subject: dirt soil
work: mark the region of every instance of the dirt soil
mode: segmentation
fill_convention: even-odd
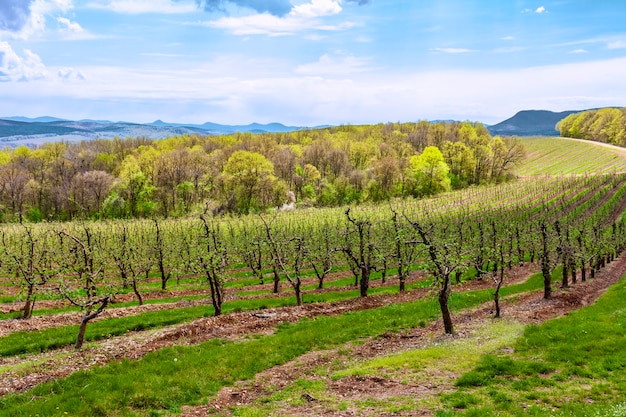
[[[386,305],[420,299],[429,295],[429,290],[415,290],[402,294],[373,296],[334,303],[307,304],[300,307],[287,307],[229,314],[218,317],[210,317],[160,329],[136,332],[94,343],[77,352],[70,347],[40,354],[0,359],[0,391],[0,395],[25,391],[38,384],[67,376],[74,372],[123,358],[138,359],[148,353],[168,346],[196,344],[215,338],[240,339],[252,334],[271,334],[279,323],[297,321],[305,317],[340,314],[351,311],[376,308]],[[203,406],[184,407],[182,417],[212,415],[219,410],[221,415],[232,415],[232,407],[250,403],[301,378],[314,368],[332,362],[341,356],[337,350],[318,352],[311,352],[287,364],[275,367],[258,374],[253,381],[241,382],[221,390],[214,400]],[[528,323],[538,323],[591,303],[626,272],[626,257],[620,257],[589,281],[577,284],[566,290],[555,291],[552,300],[542,300],[541,293],[524,294],[503,302],[503,315]],[[492,319],[492,304],[467,312],[463,312],[453,318],[457,331],[455,336],[443,335],[441,322],[399,333],[387,334],[358,346],[351,346],[351,358],[366,359],[401,351],[420,348],[442,338],[465,337],[469,328]],[[346,398],[372,398],[408,395],[435,395],[443,390],[453,388],[434,384],[414,386],[387,379],[351,377],[329,382],[333,394]],[[287,410],[281,415],[302,416],[337,415],[347,416],[355,414],[326,410],[314,397],[306,398],[306,405]],[[507,284],[521,282],[538,269],[535,264],[515,268],[508,273]],[[493,282],[489,279],[465,283],[454,291],[494,287]],[[403,415],[429,415],[417,413]]]

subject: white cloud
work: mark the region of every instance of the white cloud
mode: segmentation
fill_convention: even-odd
[[[342,10],[342,9],[338,1],[328,0],[311,0],[311,3],[306,3],[294,6],[288,16],[296,17],[311,18],[334,15],[339,14]]]
[[[534,13],[539,14],[548,13],[548,11],[544,6],[540,6],[535,9],[533,9],[527,8],[522,10],[522,13]]]
[[[47,77],[49,74],[43,63],[38,55],[27,49],[23,51],[23,55],[19,56],[12,48],[8,42],[0,42],[0,81],[29,81]]]
[[[615,41],[609,42],[607,46],[609,50],[610,49],[625,49],[626,47],[626,41],[618,40],[620,41]]]
[[[360,58],[352,56],[331,56],[327,54],[323,54],[317,62],[301,65],[296,68],[295,73],[316,76],[324,75],[329,76],[345,76],[359,72],[369,71],[371,69],[367,67],[368,59]]]
[[[236,35],[260,35],[281,36],[295,33],[302,30],[302,25],[299,19],[289,18],[281,18],[265,13],[239,17],[226,17],[213,21],[207,22],[206,25],[214,28],[226,30]]]
[[[569,52],[571,54],[581,54],[588,53],[588,51],[584,49],[576,49]]]
[[[168,14],[191,13],[197,11],[197,4],[192,1],[155,0],[97,0],[87,4],[87,7],[97,9],[108,10],[116,13],[125,14],[143,14],[147,13],[162,14]]]
[[[58,17],[57,20],[58,23],[61,31],[76,34],[85,32],[84,31],[84,30],[81,26],[81,25],[76,22],[73,22],[68,19],[64,17]]]
[[[322,24],[320,18],[339,14],[342,10],[339,0],[311,0],[310,2],[294,6],[288,14],[283,17],[279,17],[268,13],[255,14],[239,17],[224,17],[213,21],[205,22],[204,25],[215,28],[226,30],[236,35],[259,35],[278,36],[291,35],[305,30],[334,31],[345,30],[355,26],[354,22],[345,22],[335,25]]]
[[[511,35],[503,37],[502,36],[501,40],[508,41],[513,41],[517,39],[513,36],[509,36]]]
[[[12,32],[7,34],[7,38],[21,39],[26,40],[36,36],[40,36],[46,32],[46,17],[52,15],[59,13],[64,14],[73,9],[74,5],[73,0],[35,0],[30,4],[29,13],[24,23],[18,31]],[[68,30],[76,29],[77,23],[71,22],[67,19],[63,18],[67,21],[68,25],[63,26],[63,29]],[[65,24],[57,20],[60,25]]]
[[[433,50],[434,52],[452,54],[460,54],[476,52],[478,51],[464,48],[434,48]]]
[[[57,70],[57,75],[61,80],[70,81],[85,81],[86,79],[85,75],[80,71],[78,71],[72,68],[61,68]]]
[[[134,121],[151,121],[159,118],[172,121],[193,122],[211,121],[235,124],[253,122],[280,122],[298,125],[309,125],[351,123],[370,123],[432,119],[478,120],[488,123],[499,122],[523,109],[545,109],[557,111],[608,106],[623,106],[623,99],[626,95],[626,58],[518,69],[399,71],[368,67],[369,61],[336,53],[295,69],[279,59],[255,60],[243,55],[223,57],[207,63],[200,67],[161,68],[83,67],[74,69],[86,75],[86,80],[72,82],[50,77],[26,83],[5,83],[2,87],[3,99],[0,103],[0,114],[9,113],[32,115],[34,105],[40,114],[53,114],[63,117],[103,118]],[[59,68],[48,67],[49,72],[56,74]]]
[[[50,14],[59,11],[63,13],[66,13],[74,7],[73,0],[35,0],[31,6],[31,10],[33,13],[44,14]]]

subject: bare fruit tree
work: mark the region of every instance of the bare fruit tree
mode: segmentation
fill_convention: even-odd
[[[12,272],[16,280],[18,286],[24,289],[26,293],[22,315],[22,319],[29,319],[32,315],[37,295],[39,289],[45,286],[57,273],[54,260],[53,245],[49,243],[50,236],[47,230],[43,229],[34,230],[31,226],[20,225],[22,231],[14,230],[10,232],[5,230],[1,232],[4,260],[4,268]]]
[[[81,348],[84,341],[87,324],[105,310],[115,292],[112,287],[106,285],[104,273],[105,258],[101,256],[103,251],[92,231],[88,226],[84,225],[81,235],[74,232],[58,231],[61,253],[60,258],[62,269],[62,276],[59,288],[60,293],[72,304],[80,308],[82,312],[81,320],[75,346],[77,350]]]

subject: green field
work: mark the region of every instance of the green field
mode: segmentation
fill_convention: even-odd
[[[533,137],[521,139],[527,151],[527,157],[521,166],[516,169],[516,174],[522,176],[559,175],[613,173],[626,171],[626,149],[605,146],[601,143],[578,140],[574,140],[556,137]]]

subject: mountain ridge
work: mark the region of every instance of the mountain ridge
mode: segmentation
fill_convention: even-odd
[[[202,124],[192,124],[170,123],[159,120],[144,124],[119,121],[83,119],[76,121],[47,116],[32,118],[17,116],[0,117],[0,143],[9,146],[33,146],[52,141],[75,141],[95,139],[108,139],[116,137],[147,137],[153,139],[160,139],[175,135],[192,134],[209,135],[230,134],[238,132],[268,133],[287,132],[297,130],[306,129],[306,127],[292,126],[286,126],[280,123],[272,123],[266,124],[252,123],[248,125],[226,125],[209,122]]]
[[[523,110],[518,112],[512,117],[494,125],[486,127],[492,135],[541,136],[557,136],[559,133],[556,126],[559,121],[571,114],[585,111],[583,110],[571,110],[559,112],[555,112],[547,110]]]
[[[207,122],[200,124],[171,123],[158,119],[150,123],[136,123],[120,121],[85,119],[76,121],[48,116],[32,118],[19,116],[0,117],[0,143],[9,146],[18,146],[22,145],[33,146],[52,141],[75,141],[95,139],[108,139],[116,137],[145,137],[153,139],[161,139],[169,136],[189,134],[211,135],[230,134],[238,132],[265,133],[280,133],[312,128],[324,128],[330,125],[309,127],[299,126],[289,126],[276,122],[266,124],[252,123],[245,125],[229,125]],[[557,136],[556,124],[570,114],[586,110],[574,110],[559,112],[544,110],[522,110],[506,120],[491,126],[485,125],[492,135],[539,136]]]

